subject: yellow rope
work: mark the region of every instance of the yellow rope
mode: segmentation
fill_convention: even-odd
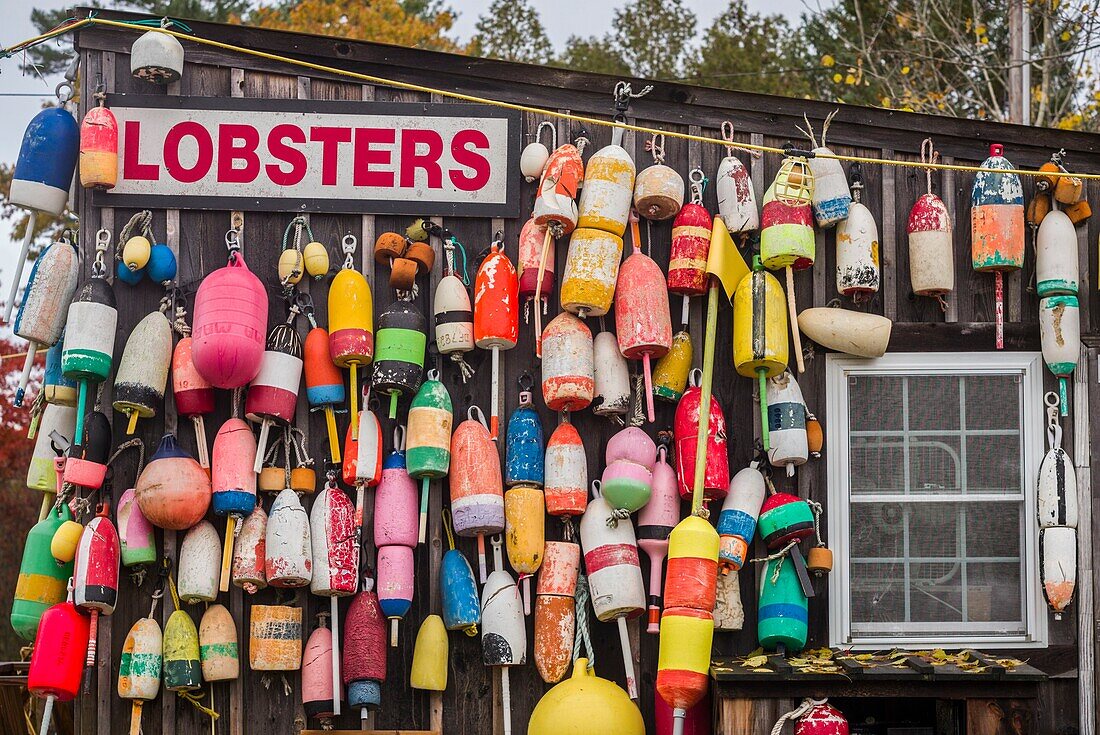
[[[233,52],[365,82],[411,91],[438,95],[454,99],[532,114],[610,128],[616,128],[649,135],[657,135],[727,147],[730,142],[722,139],[607,120],[493,99],[360,73],[248,48],[241,47],[164,28],[135,26],[134,24],[98,18],[87,18],[80,21],[5,49],[5,52],[60,35],[90,24],[131,31],[146,30],[164,33],[180,39]],[[825,153],[819,153],[814,156],[818,158],[878,165],[888,165],[912,168],[972,172],[987,171],[977,166],[914,161]],[[786,151],[782,148],[738,142],[737,147],[748,150],[786,155]],[[1046,176],[1048,173],[1019,169],[996,169],[997,173],[1015,174],[1021,176]],[[1065,172],[1058,175],[1090,180],[1100,180],[1100,173],[1077,173]]]

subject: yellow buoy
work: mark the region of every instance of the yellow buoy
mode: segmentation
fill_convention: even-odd
[[[766,452],[770,448],[766,392],[766,380],[783,372],[788,364],[787,305],[785,296],[777,279],[762,268],[758,255],[753,260],[753,271],[742,279],[735,292],[733,346],[735,369],[739,375],[758,379],[763,444]]]
[[[573,675],[550,689],[539,701],[532,712],[526,735],[589,735],[594,732],[603,735],[645,735],[645,726],[641,713],[622,688],[610,681],[599,677],[589,671],[587,658],[580,658],[575,661]]]
[[[410,684],[412,688],[436,691],[444,691],[447,685],[449,658],[447,633],[442,618],[437,615],[430,615],[425,618],[420,627],[416,639],[410,677]]]
[[[58,527],[52,538],[50,548],[52,557],[60,563],[65,564],[72,562],[75,556],[76,549],[83,532],[83,526],[79,523],[68,519]]]
[[[653,391],[656,398],[672,402],[677,402],[685,391],[693,358],[693,347],[690,335],[685,329],[674,335],[671,348],[668,353],[657,361],[653,374]]]
[[[135,272],[145,267],[149,260],[151,252],[151,244],[149,240],[143,236],[138,235],[128,239],[124,246],[122,254],[122,259],[126,266],[131,272]]]
[[[282,251],[278,261],[278,273],[280,281],[290,284],[295,284],[299,283],[303,275],[304,269],[304,261],[302,252],[292,248]]]

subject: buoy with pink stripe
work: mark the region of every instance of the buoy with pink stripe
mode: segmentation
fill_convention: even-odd
[[[246,396],[245,409],[248,420],[261,423],[254,468],[255,473],[260,473],[267,447],[268,435],[273,424],[288,425],[293,421],[303,369],[303,354],[302,341],[294,326],[296,312],[292,312],[284,323],[276,326],[269,333],[259,372],[251,382]]]
[[[486,535],[502,533],[505,527],[505,519],[502,476],[499,455],[490,437],[483,412],[473,405],[468,412],[468,418],[456,428],[451,440],[450,498],[455,532],[462,537],[477,537],[480,577],[483,584],[488,575],[484,540]]]
[[[602,497],[599,481],[592,481],[593,496],[580,523],[580,536],[593,607],[599,620],[603,622],[615,620],[618,626],[628,693],[632,699],[638,699],[638,690],[630,644],[627,620],[642,614],[646,608],[645,589],[640,567],[636,537],[629,518],[619,519],[611,505]]]
[[[309,587],[313,594],[330,598],[329,616],[332,622],[328,648],[331,667],[327,673],[319,677],[329,683],[329,696],[334,717],[340,715],[339,626],[338,598],[355,595],[357,590],[360,552],[359,531],[356,525],[356,510],[351,500],[332,478],[314,501],[310,517],[310,533],[312,553],[312,576]],[[306,677],[303,670],[303,692]],[[311,660],[307,654],[305,661]]]
[[[630,514],[645,506],[650,501],[653,478],[652,473],[657,452],[656,445],[644,430],[636,426],[628,426],[615,434],[608,440],[605,450],[605,466],[601,480],[601,497],[616,511],[617,517],[628,518]]]
[[[652,491],[649,501],[640,509],[637,521],[638,546],[648,555],[650,565],[648,623],[647,632],[653,634],[659,633],[660,603],[664,561],[669,545],[669,535],[680,519],[680,502],[675,471],[667,460],[668,444],[663,440],[657,451],[657,459],[652,470]]]
[[[117,531],[109,516],[110,503],[106,501],[100,504],[96,515],[85,527],[76,551],[73,575],[73,603],[80,609],[90,614],[88,645],[85,663],[85,694],[90,690],[90,679],[95,663],[99,615],[112,615],[117,604],[120,555],[120,549]],[[39,635],[44,630],[40,624]]]

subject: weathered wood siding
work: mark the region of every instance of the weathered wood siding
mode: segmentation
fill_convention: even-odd
[[[926,184],[923,170],[865,165],[865,199],[881,229],[883,288],[871,301],[855,307],[895,319],[891,351],[993,349],[993,279],[970,268],[969,215],[972,174],[945,172],[933,175],[933,185],[951,210],[955,233],[956,288],[947,311],[910,293],[905,226],[909,209]],[[192,23],[197,35],[385,77],[592,116],[609,117],[614,78],[320,37]],[[424,101],[428,96],[313,74],[278,63],[187,43],[184,80],[164,91],[130,77],[128,51],[136,34],[94,27],[80,32],[85,105],[99,79],[114,93],[364,100]],[[985,158],[989,142],[1002,142],[1011,161],[1019,167],[1037,167],[1059,148],[1067,148],[1071,167],[1100,172],[1100,139],[1096,136],[844,106],[829,129],[829,141],[835,152],[917,159],[922,139],[931,134],[945,161],[976,164]],[[795,141],[804,111],[817,128],[832,104],[663,84],[631,106],[631,122],[718,137],[722,120],[734,122],[738,140],[777,145]],[[434,483],[428,544],[417,549],[416,599],[401,629],[401,646],[391,653],[378,728],[428,728],[428,696],[407,686],[413,639],[422,616],[439,610],[438,563],[445,544],[439,515],[445,486]],[[288,677],[294,693],[285,697],[279,676],[266,685],[243,665],[241,680],[212,687],[221,733],[288,732],[305,723],[296,674]],[[117,668],[125,631],[148,610],[150,583],[138,590],[125,580],[118,608],[101,626],[97,693],[78,703],[80,730],[84,735],[124,732],[131,708],[114,694]],[[478,734],[500,730],[498,678],[481,664],[479,638],[451,636],[451,681],[443,699],[446,732]],[[224,264],[230,212],[155,210],[153,230],[179,251],[179,283],[191,304],[200,278]],[[753,385],[730,370],[731,318],[726,304],[719,319],[716,391],[730,426],[729,459],[734,472],[752,459],[754,441]],[[406,228],[408,217],[313,214],[310,220],[316,238],[329,246],[334,266],[339,263],[339,240],[349,232],[360,240],[357,258],[373,287],[376,315],[392,301],[387,268],[376,268],[370,255],[376,233]],[[1050,683],[1046,721],[1062,720],[1076,700],[1078,624],[1074,606],[1061,622],[1051,622],[1050,648],[1020,653],[1049,674],[1069,677]],[[270,289],[272,324],[285,315],[275,284],[282,233],[293,214],[244,213],[244,258]],[[1006,349],[1038,350],[1033,247],[1023,270],[1006,277]],[[823,306],[836,299],[834,231],[818,234],[818,264],[796,276],[799,307]],[[169,694],[145,709],[145,735],[192,735],[210,730],[206,717]],[[478,255],[502,227],[509,255],[514,258],[522,220],[450,219],[442,221],[468,248],[471,279]],[[478,374],[466,385],[448,364],[442,370],[459,420],[473,403],[488,409],[489,358],[479,351],[470,356]],[[163,289],[146,281],[135,287],[117,285],[120,315],[116,355],[137,320],[157,307]],[[539,376],[529,325],[522,325],[519,346],[503,356],[503,418],[517,405],[517,378],[526,371]],[[669,137],[666,162],[685,175],[696,165],[713,178],[724,149]],[[657,637],[645,634],[642,621],[633,621],[643,713],[652,724]],[[512,670],[513,725],[522,733],[529,713],[545,689],[533,665]],[[1089,333],[1100,216],[1080,230],[1084,333]],[[740,575],[747,616],[742,633],[716,635],[717,654],[743,653],[755,648],[754,576]],[[83,253],[88,254],[100,226],[116,234],[134,211],[93,208],[85,198],[81,211]],[[592,622],[599,674],[623,682],[614,625]],[[615,428],[587,412],[574,417],[586,440],[591,477],[598,477],[604,443]],[[137,429],[152,453],[162,432],[176,430],[184,447],[194,450],[190,422],[177,422],[170,400],[166,410]],[[800,380],[809,407],[824,421],[824,363],[818,350]],[[235,588],[228,595],[245,659],[249,605],[278,597],[272,589],[250,597]],[[826,501],[825,463],[818,460],[798,472],[797,492],[822,503]],[[559,141],[587,135],[589,156],[610,140],[610,129],[558,121]],[[303,395],[296,423],[309,431],[311,456],[321,464],[325,455],[323,417],[307,413]],[[671,223],[643,224],[642,234],[658,264],[668,266]],[[760,197],[780,166],[779,155],[753,158],[742,151]],[[827,593],[824,588],[810,606],[811,646],[827,644]],[[307,630],[329,602],[303,591],[289,595],[307,610]],[[326,282],[302,283],[313,298],[320,324],[326,324]],[[116,494],[134,483],[134,459],[127,457],[114,468]],[[642,136],[627,132],[625,143],[641,169],[651,163]],[[229,413],[228,396],[221,394],[217,413],[206,421],[210,440]],[[691,320],[697,362],[701,359],[702,308],[695,302]],[[429,295],[441,273],[438,264],[430,283],[422,282],[418,306],[430,315]],[[660,403],[655,430],[671,426],[674,406]],[[174,559],[181,534],[161,534],[163,552]],[[530,212],[536,186],[522,185],[522,212]],[[1100,186],[1089,182],[1089,201],[1100,213]],[[557,273],[562,273],[567,248],[564,240],[557,247]],[[544,408],[542,416],[547,436],[558,419]],[[547,520],[547,539],[560,538],[559,522]],[[525,136],[532,135],[540,117],[527,114]],[[704,203],[717,212],[713,186],[705,192]],[[460,546],[472,559],[474,540],[460,539]],[[394,422],[382,419],[388,448]],[[124,424],[115,418],[115,437],[121,442]],[[354,715],[346,715],[339,724],[357,727]],[[110,410],[110,385],[101,401]]]

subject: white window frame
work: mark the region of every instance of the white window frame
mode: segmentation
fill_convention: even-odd
[[[826,435],[831,449],[827,449],[828,505],[826,511],[830,545],[837,558],[829,583],[829,641],[831,646],[860,649],[949,647],[1012,648],[1047,647],[1048,620],[1038,565],[1037,497],[1034,491],[1039,462],[1045,449],[1043,428],[1044,366],[1040,352],[941,352],[937,353],[898,353],[871,360],[830,353],[826,359]],[[1003,374],[1020,372],[1022,388],[1021,424],[1023,457],[1024,499],[1023,562],[1024,634],[1009,636],[983,636],[974,634],[924,637],[917,631],[903,637],[862,636],[853,642],[850,615],[850,488],[848,428],[849,424],[849,377],[864,375],[898,375]]]

